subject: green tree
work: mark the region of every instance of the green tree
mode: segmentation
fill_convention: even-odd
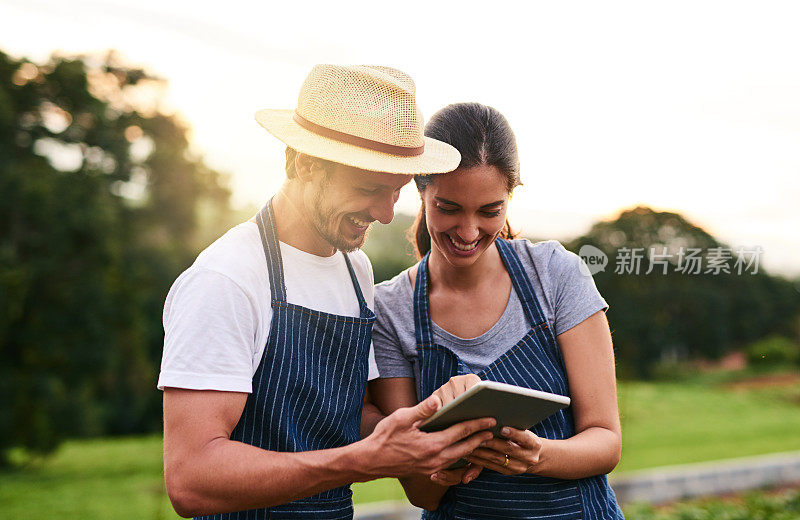
[[[413,252],[413,247],[407,237],[407,233],[414,221],[414,217],[398,212],[391,223],[387,225],[376,224],[371,228],[363,249],[370,259],[373,269],[375,284],[392,278],[400,272],[416,262]]]
[[[159,394],[154,389],[162,342],[160,313],[168,286],[204,244],[197,228],[198,211],[206,213],[204,221],[217,223],[219,233],[230,225],[229,193],[223,177],[190,153],[186,127],[175,117],[159,113],[156,101],[164,83],[139,69],[123,66],[112,52],[103,57],[53,57],[42,66],[0,53],[0,358],[0,456],[12,445],[46,453],[68,436],[135,432],[160,428]]]
[[[566,244],[567,248],[577,253],[584,244],[594,245],[609,256],[609,264],[606,270],[593,275],[597,286],[610,305],[608,315],[612,328],[620,371],[625,376],[648,377],[660,361],[699,358],[715,358],[772,333],[794,337],[800,305],[800,296],[788,280],[767,274],[761,265],[755,275],[752,268],[739,274],[734,268],[736,252],[728,263],[730,272],[708,272],[709,258],[715,248],[731,249],[676,213],[655,211],[644,206],[622,212],[615,220],[596,223],[587,234]],[[643,254],[639,272],[615,272],[624,258],[629,258],[636,247]],[[690,266],[685,254],[691,249],[700,250],[701,269],[699,274],[678,271]],[[651,246],[657,255],[665,252],[670,257],[667,266],[649,262]]]

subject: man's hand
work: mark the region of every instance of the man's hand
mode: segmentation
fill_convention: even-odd
[[[441,399],[436,395],[432,395],[414,407],[398,409],[379,423],[372,434],[363,441],[373,455],[372,459],[364,461],[365,466],[369,467],[369,477],[382,476],[408,476],[416,474],[429,475],[439,472],[492,438],[492,433],[487,430],[493,427],[496,422],[494,418],[481,418],[460,423],[438,432],[426,433],[419,430],[419,425],[441,407]]]
[[[444,406],[473,386],[481,381],[480,377],[474,374],[467,374],[465,375],[453,376],[449,381],[437,389],[433,394],[439,397],[439,398]]]

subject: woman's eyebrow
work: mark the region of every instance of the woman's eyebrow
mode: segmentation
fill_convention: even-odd
[[[434,196],[434,199],[438,202],[445,204],[456,206],[461,206],[455,202],[436,196]]]
[[[434,197],[435,200],[443,204],[451,205],[460,207],[461,205],[457,203],[441,197],[435,196]],[[482,209],[496,206],[504,204],[504,200],[499,200],[497,201],[480,206]]]
[[[488,204],[482,205],[481,208],[487,208],[497,206],[503,204],[504,201],[503,200],[499,200]]]

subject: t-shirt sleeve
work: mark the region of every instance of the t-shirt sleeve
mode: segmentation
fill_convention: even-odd
[[[395,279],[395,283],[376,287],[375,302],[376,321],[373,330],[372,337],[376,363],[380,378],[406,377],[414,378],[413,363],[404,356],[399,334],[396,328],[396,323],[404,323],[403,312],[412,302],[404,300],[399,281]],[[408,325],[413,332],[413,315],[410,311],[407,318],[411,320]],[[403,271],[399,276],[407,276],[407,272]]]
[[[251,392],[256,331],[258,320],[256,307],[241,287],[222,273],[200,267],[192,267],[181,275],[171,288],[165,304],[164,317],[165,340],[158,388],[173,387],[189,389]]]
[[[565,249],[562,245],[558,244],[554,249],[549,262],[548,269],[553,281],[554,321],[555,334],[558,335],[576,326],[598,311],[607,310],[608,305],[597,289],[591,275],[584,275],[580,268],[581,260],[579,256]]]

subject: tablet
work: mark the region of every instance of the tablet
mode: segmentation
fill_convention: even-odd
[[[484,417],[494,417],[498,423],[493,429],[494,436],[501,437],[500,431],[503,426],[508,426],[523,430],[529,429],[557,411],[570,405],[569,397],[507,384],[490,381],[481,381],[448,403],[427,420],[420,428],[423,431],[430,432],[442,430],[454,424],[472,419]]]

